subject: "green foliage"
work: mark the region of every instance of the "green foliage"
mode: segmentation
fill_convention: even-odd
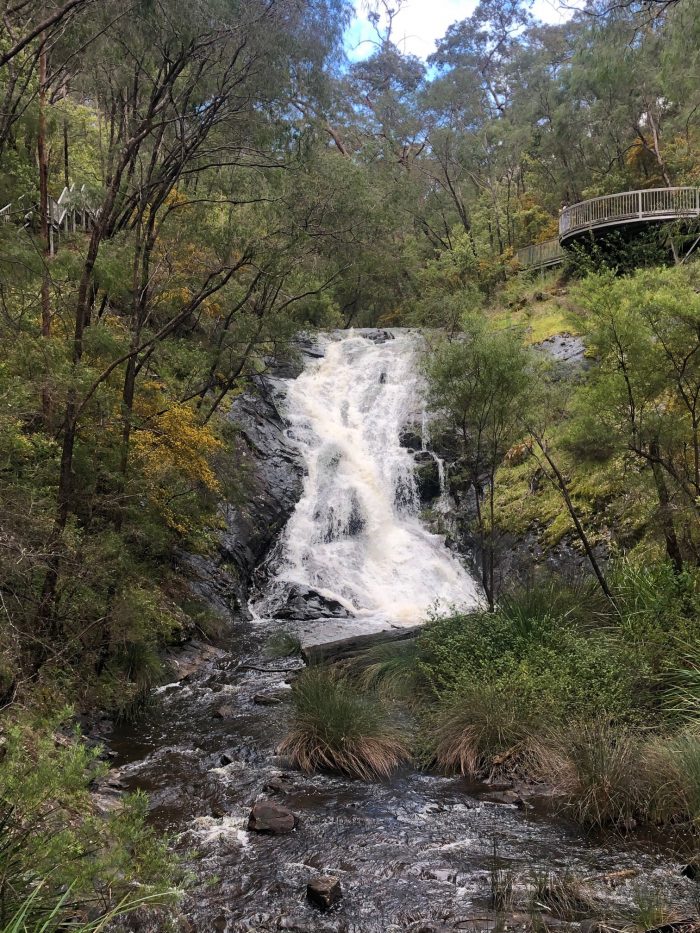
[[[29,923],[50,917],[50,931],[67,917],[95,911],[101,918],[127,896],[135,883],[141,888],[139,898],[162,899],[170,896],[179,871],[167,846],[145,825],[146,799],[139,794],[124,798],[122,805],[104,817],[97,812],[90,793],[90,785],[107,772],[95,749],[89,749],[76,734],[67,733],[59,717],[34,726],[22,721],[6,728],[0,772],[0,799],[2,807],[2,842],[0,846],[0,873],[3,879],[0,900],[0,915],[3,929],[28,929]],[[67,888],[71,897],[61,898]]]
[[[350,674],[362,688],[375,692],[388,699],[400,699],[410,704],[419,700],[423,681],[418,663],[420,656],[417,639],[410,638],[378,645],[363,652],[348,663],[347,667]]]
[[[668,263],[672,258],[668,230],[652,228],[640,231],[634,229],[631,234],[620,231],[609,231],[594,239],[576,242],[567,248],[565,267],[568,273],[582,278],[589,274],[599,274],[611,271],[618,275],[630,274],[639,268],[661,266]]]
[[[503,698],[509,711],[511,702],[519,709],[523,722],[547,725],[573,715],[612,713],[622,717],[633,716],[635,703],[632,693],[634,671],[617,637],[611,633],[588,628],[582,621],[586,611],[585,597],[580,590],[568,591],[557,581],[505,600],[493,613],[476,613],[438,620],[429,626],[420,641],[422,669],[441,701],[451,706],[469,706],[469,698],[486,686]],[[598,597],[593,595],[588,598],[597,606]]]

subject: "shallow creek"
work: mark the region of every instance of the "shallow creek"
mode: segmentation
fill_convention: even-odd
[[[178,836],[178,846],[196,879],[183,907],[195,930],[228,932],[285,930],[372,933],[422,928],[476,931],[490,929],[490,900],[495,848],[502,875],[513,874],[515,903],[524,907],[529,897],[525,890],[537,874],[550,871],[590,879],[603,916],[623,916],[637,903],[657,894],[687,910],[693,903],[694,884],[680,875],[680,864],[645,846],[622,840],[591,841],[536,808],[524,811],[515,804],[490,802],[487,787],[476,793],[460,780],[407,770],[386,784],[366,784],[325,775],[306,776],[285,769],[274,749],[284,733],[289,704],[265,708],[252,702],[256,693],[283,685],[284,675],[245,670],[244,664],[277,666],[278,662],[262,661],[254,648],[261,633],[238,632],[231,652],[180,684],[162,687],[148,715],[134,727],[114,734],[112,748],[119,753],[119,776],[130,788],[141,787],[149,793],[155,825]],[[251,803],[262,793],[289,807],[301,817],[298,829],[288,836],[268,837],[246,832]],[[339,875],[345,894],[339,910],[323,916],[305,901],[305,885],[319,871]],[[615,885],[607,884],[604,876],[633,869],[636,875]],[[266,784],[284,773],[287,793],[264,790]],[[224,719],[216,717],[222,706],[231,708]]]
[[[653,846],[622,840],[590,840],[547,812],[492,789],[468,787],[462,780],[407,769],[388,783],[367,784],[327,775],[309,776],[286,770],[274,751],[285,732],[290,703],[264,707],[254,702],[255,695],[275,689],[289,692],[288,677],[302,662],[265,659],[261,649],[272,632],[288,625],[273,618],[293,587],[311,588],[352,618],[371,618],[379,624],[412,624],[434,606],[474,605],[479,591],[465,568],[419,521],[420,503],[411,459],[398,437],[407,419],[420,416],[419,379],[409,336],[384,342],[347,334],[328,339],[323,351],[288,390],[289,435],[298,443],[306,477],[302,497],[278,545],[267,561],[266,586],[251,603],[253,620],[235,622],[222,652],[184,680],[159,688],[146,715],[134,725],[119,728],[111,740],[117,775],[127,788],[142,788],[150,795],[153,824],[174,836],[194,879],[182,908],[197,933],[282,930],[375,933],[394,931],[487,930],[493,927],[491,896],[494,879],[505,889],[512,924],[523,923],[535,877],[550,872],[583,878],[596,902],[593,917],[622,917],[637,903],[658,895],[690,914],[696,886],[680,874],[681,865]],[[298,813],[300,826],[290,835],[271,837],[247,832],[250,805],[262,794]],[[306,881],[319,872],[340,877],[344,894],[340,907],[324,915],[305,901]],[[395,593],[402,599],[394,617]]]

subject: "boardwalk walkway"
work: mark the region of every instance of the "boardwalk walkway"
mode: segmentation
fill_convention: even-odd
[[[90,229],[94,220],[94,213],[90,207],[85,186],[78,187],[74,185],[64,188],[58,199],[48,198],[50,255],[54,255],[61,234]],[[0,209],[0,223],[16,223],[23,227],[29,227],[39,222],[39,210],[36,204],[28,201],[26,196],[21,196],[15,201],[9,203]]]
[[[517,251],[517,258],[524,268],[543,268],[561,262],[565,255],[565,247],[584,233],[611,228],[619,228],[637,224],[666,222],[696,218],[700,218],[700,187],[673,187],[637,190],[599,197],[581,202],[563,209],[560,215],[558,236],[541,244],[536,244]]]

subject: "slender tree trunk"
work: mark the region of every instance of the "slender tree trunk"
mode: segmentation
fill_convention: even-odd
[[[63,124],[63,156],[64,178],[64,184],[66,188],[70,188],[69,156],[69,134],[67,117],[64,115]]]
[[[665,542],[667,555],[676,574],[680,574],[683,569],[683,561],[674,523],[671,501],[663,468],[660,463],[660,454],[658,441],[654,440],[650,445],[651,463],[659,504],[659,515]]]
[[[579,518],[569,492],[567,481],[548,450],[544,439],[532,431],[530,433],[538,448],[548,463],[572,521],[585,552],[586,556],[603,592],[614,606],[614,598],[585,531]]]

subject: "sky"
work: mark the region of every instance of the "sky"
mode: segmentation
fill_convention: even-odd
[[[470,15],[478,0],[407,0],[394,21],[393,39],[402,51],[425,58],[434,51],[436,41],[444,35],[449,25]],[[372,52],[371,40],[376,35],[367,20],[362,0],[355,0],[356,17],[346,36],[346,49],[350,58],[354,60],[365,58]],[[547,23],[558,23],[570,18],[571,10],[565,10],[559,0],[534,0],[532,11],[537,18]]]

